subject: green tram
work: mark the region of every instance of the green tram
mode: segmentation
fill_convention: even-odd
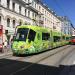
[[[32,54],[37,53],[50,49],[54,48],[67,44],[65,39],[65,35],[63,38],[62,36],[64,35],[62,33],[55,31],[53,31],[49,29],[37,26],[25,25],[20,25],[22,26],[17,26],[17,30],[16,35],[14,38],[12,45],[12,48],[13,54],[19,54],[17,55],[22,54]]]

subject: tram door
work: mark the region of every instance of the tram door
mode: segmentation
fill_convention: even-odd
[[[0,51],[2,51],[3,47],[3,27],[4,26],[0,25]]]

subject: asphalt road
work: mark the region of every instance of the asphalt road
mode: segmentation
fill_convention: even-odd
[[[1,59],[0,60],[0,75],[75,75],[74,71],[75,72],[74,68],[75,69],[74,65],[75,63],[75,46],[73,45],[69,46],[71,45],[68,45],[66,46],[55,49],[42,53],[30,56],[20,57],[13,56],[5,57]]]

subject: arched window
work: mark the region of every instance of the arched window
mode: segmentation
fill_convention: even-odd
[[[19,25],[22,25],[22,22],[20,20]]]
[[[15,20],[13,20],[13,28],[15,28]]]
[[[10,20],[11,19],[7,18],[7,27],[10,27]]]

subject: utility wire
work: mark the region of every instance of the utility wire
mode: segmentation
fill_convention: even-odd
[[[69,17],[62,7],[58,2],[57,0],[53,0],[56,4],[61,10],[64,14],[66,17],[67,15],[67,17],[70,21],[72,23]]]

